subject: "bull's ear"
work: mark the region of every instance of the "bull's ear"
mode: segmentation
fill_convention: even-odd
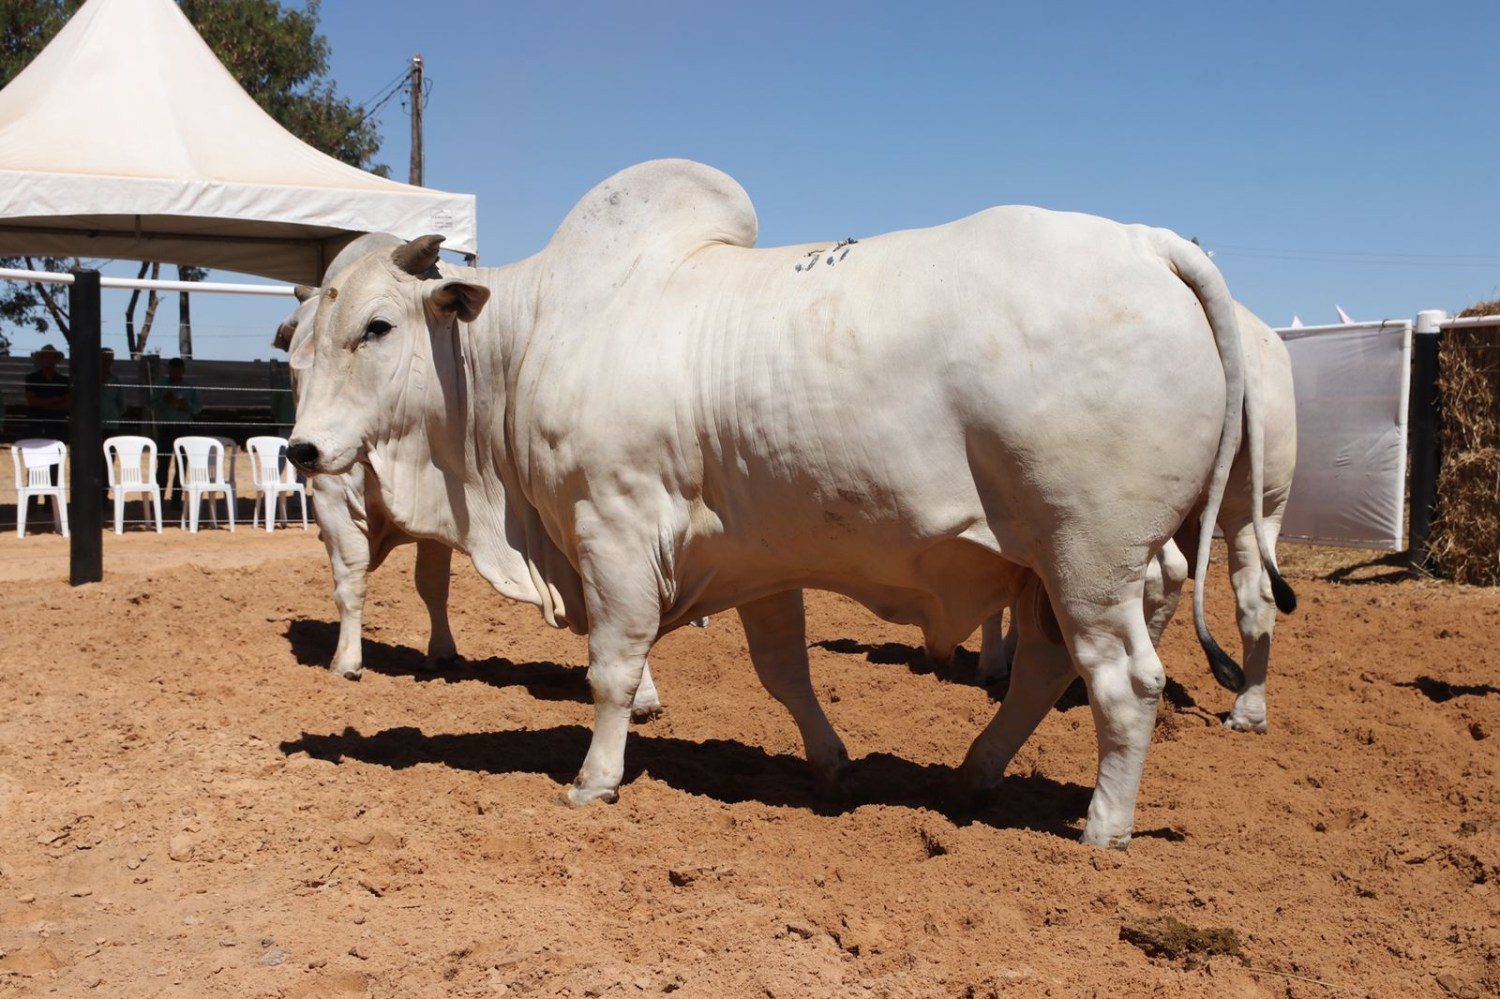
[[[315,355],[315,336],[307,335],[298,343],[289,356],[289,368],[296,370],[307,370],[313,366]]]
[[[490,296],[490,290],[482,285],[451,279],[434,282],[427,287],[425,295],[429,308],[439,315],[455,315],[463,322],[471,322],[479,315]]]
[[[294,295],[300,303],[304,303],[317,294],[318,288],[299,284],[294,286]]]
[[[296,331],[298,325],[294,316],[282,322],[278,327],[272,342],[273,349],[288,350],[293,336]]]

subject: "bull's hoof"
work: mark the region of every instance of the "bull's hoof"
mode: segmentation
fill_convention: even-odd
[[[1114,850],[1125,851],[1131,842],[1132,834],[1128,832],[1121,834],[1110,834],[1096,831],[1090,826],[1086,825],[1080,841],[1085,845]]]
[[[631,721],[636,724],[643,724],[651,722],[662,716],[664,712],[664,707],[659,704],[651,706],[632,708],[631,713]]]
[[[844,808],[854,804],[854,798],[848,782],[850,767],[846,758],[843,763],[835,767],[826,769],[813,769],[813,791],[820,802],[831,807]]]
[[[807,759],[815,792],[820,799],[831,804],[846,805],[852,802],[849,786],[849,778],[852,768],[846,748],[840,742],[831,749],[823,747],[816,757]]]
[[[959,772],[943,782],[938,791],[938,804],[941,811],[951,817],[965,817],[972,816],[988,807],[995,799],[997,790],[993,785],[979,784]]]
[[[347,667],[335,665],[331,667],[331,671],[334,675],[348,680],[359,681],[362,676],[362,666],[358,665],[351,667]]]
[[[1232,731],[1241,732],[1250,732],[1260,734],[1267,734],[1268,726],[1264,718],[1257,721],[1252,719],[1231,714],[1223,722],[1224,727]]]
[[[617,802],[619,796],[617,788],[600,788],[592,789],[579,786],[575,784],[570,786],[565,793],[565,803],[574,807],[582,807],[597,802],[602,802],[606,804],[613,804]]]
[[[436,672],[455,668],[461,664],[462,658],[457,652],[437,656],[429,655],[424,658],[422,666],[423,670],[429,672]]]
[[[1010,671],[1008,667],[998,666],[986,666],[982,661],[975,671],[975,680],[978,685],[988,689],[1009,687]]]

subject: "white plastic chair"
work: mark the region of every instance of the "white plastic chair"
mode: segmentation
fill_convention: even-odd
[[[239,447],[232,438],[215,435],[212,439],[220,443],[224,449],[226,474],[226,480],[230,486],[238,490],[237,473],[237,459]]]
[[[67,447],[63,442],[53,439],[32,438],[16,441],[12,448],[17,497],[17,536],[24,539],[29,501],[32,496],[45,499],[49,497],[53,500],[55,521],[64,537],[69,537],[66,486],[66,469]]]
[[[176,463],[179,494],[184,497],[181,522],[192,534],[198,531],[200,506],[203,497],[221,493],[225,498],[230,532],[235,530],[235,491],[225,477],[224,459],[225,453],[223,446],[212,437],[186,436],[174,440],[174,455]],[[209,510],[213,525],[218,526],[216,502],[210,500]]]
[[[295,468],[283,458],[289,442],[284,438],[273,436],[258,436],[248,439],[247,446],[250,456],[254,487],[258,495],[253,510],[252,526],[258,526],[263,496],[265,509],[265,528],[268,533],[274,530],[275,518],[271,512],[274,499],[283,523],[287,520],[287,500],[290,495],[298,495],[301,506],[302,527],[305,531],[308,526],[306,487],[302,482],[297,481]]]
[[[139,436],[121,435],[108,438],[104,443],[109,492],[113,493],[115,534],[123,534],[124,508],[127,495],[136,494],[150,497],[154,504],[157,533],[162,533],[163,527],[161,488],[155,480],[157,461],[157,447],[152,439]]]

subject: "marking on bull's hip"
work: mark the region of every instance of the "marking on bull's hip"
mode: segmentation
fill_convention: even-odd
[[[821,260],[830,266],[845,259],[849,253],[849,247],[859,242],[856,238],[851,237],[835,244],[832,248],[809,251],[800,262],[794,264],[794,270],[798,272],[809,271]]]

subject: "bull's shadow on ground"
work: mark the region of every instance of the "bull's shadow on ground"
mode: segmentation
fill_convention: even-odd
[[[420,682],[445,682],[478,681],[498,688],[523,687],[534,699],[592,703],[583,666],[570,666],[547,661],[518,663],[499,657],[476,660],[461,659],[434,669],[428,668],[425,654],[416,649],[393,645],[367,637],[363,640],[362,657],[364,670],[389,676],[409,676]],[[337,643],[339,629],[336,623],[301,619],[289,622],[285,636],[299,664],[327,669]]]
[[[1460,696],[1488,696],[1500,694],[1500,687],[1488,684],[1453,684],[1447,681],[1427,675],[1421,675],[1411,681],[1397,681],[1394,686],[1416,689],[1434,703],[1443,703]]]
[[[961,824],[976,821],[999,828],[1024,828],[1072,838],[1078,834],[1072,825],[1086,810],[1091,789],[1036,774],[1009,776],[993,798],[977,808],[954,806],[947,791],[954,771],[947,766],[918,764],[893,755],[876,753],[852,762],[846,783],[847,799],[835,805],[816,793],[804,760],[730,740],[693,741],[632,731],[622,794],[644,772],[680,791],[730,804],[753,801],[776,807],[798,808],[821,814],[834,814],[863,805],[875,804],[934,810]],[[398,727],[367,735],[348,727],[340,734],[309,734],[281,744],[283,753],[307,752],[312,757],[338,763],[348,758],[399,770],[423,763],[488,774],[528,773],[545,775],[557,783],[559,797],[585,755],[591,733],[582,726],[563,726],[546,729],[428,735],[415,727]],[[1141,834],[1172,838],[1171,829]]]
[[[1383,554],[1364,561],[1334,569],[1320,578],[1328,582],[1350,585],[1396,584],[1412,579],[1414,575],[1410,565],[1410,552],[1402,551]]]
[[[948,664],[940,665],[933,662],[923,649],[895,642],[886,642],[875,645],[861,643],[851,639],[833,639],[813,643],[811,647],[846,655],[860,655],[874,665],[900,665],[915,675],[932,675],[941,682],[982,687],[994,702],[1003,701],[1009,687],[1009,674],[992,684],[981,684],[977,675],[979,655],[960,646]],[[1076,679],[1057,701],[1056,710],[1065,711],[1088,705],[1087,691],[1081,679]],[[1196,704],[1181,685],[1169,680],[1166,696],[1179,709],[1197,708]]]

